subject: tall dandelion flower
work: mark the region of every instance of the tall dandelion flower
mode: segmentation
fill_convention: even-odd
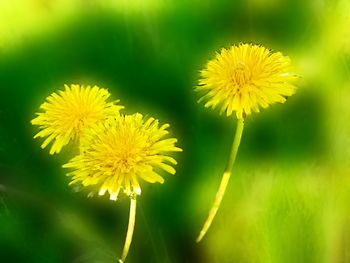
[[[217,194],[206,221],[197,239],[197,243],[203,238],[210,226],[216,214],[221,202],[227,186],[236,157],[242,136],[244,125],[244,118],[254,112],[258,112],[261,107],[266,108],[270,105],[277,102],[284,103],[287,97],[295,93],[296,87],[291,83],[298,77],[292,71],[290,58],[279,52],[274,53],[270,50],[259,45],[245,44],[241,44],[227,49],[223,48],[220,53],[217,53],[215,58],[207,63],[205,69],[201,70],[199,84],[195,90],[206,94],[198,100],[200,102],[205,101],[205,107],[214,109],[219,106],[221,115],[223,113],[230,117],[234,112],[238,120],[231,152]]]
[[[104,195],[108,192],[110,200],[117,200],[120,191],[130,197],[130,207],[129,224],[125,243],[120,261],[123,262],[127,255],[132,239],[136,213],[136,197],[141,194],[141,189],[139,181],[143,180],[150,183],[164,183],[163,177],[159,174],[162,170],[171,174],[175,174],[175,170],[172,166],[177,164],[176,160],[167,154],[171,152],[183,151],[174,144],[178,141],[174,138],[164,138],[168,133],[167,129],[170,125],[166,124],[160,126],[158,120],[151,118],[146,118],[138,113],[133,115],[128,115],[111,118],[100,124],[85,137],[81,145],[81,153],[62,167],[66,168],[70,168],[74,170],[66,175],[72,178],[71,184],[80,184],[86,187],[92,186],[97,189],[99,195]]]
[[[72,86],[65,85],[65,90],[57,93],[52,93],[40,107],[44,112],[37,113],[37,117],[30,122],[34,125],[39,125],[40,131],[33,138],[46,138],[40,148],[44,148],[52,142],[50,154],[59,153],[64,146],[68,144],[72,140],[80,140],[84,133],[100,122],[105,120],[109,117],[116,115],[124,107],[115,104],[120,101],[106,102],[110,95],[108,90],[95,86],[91,87],[89,86],[71,85]]]

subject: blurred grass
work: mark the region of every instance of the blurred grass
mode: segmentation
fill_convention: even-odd
[[[121,249],[127,225],[128,202],[124,197],[116,203],[100,198],[87,199],[85,192],[74,193],[68,186],[61,165],[74,154],[74,149],[64,151],[62,155],[51,157],[31,138],[35,132],[29,121],[45,97],[65,83],[97,84],[108,89],[127,106],[126,113],[143,112],[171,123],[171,130],[183,149],[175,177],[167,176],[165,185],[144,185],[137,218],[135,236],[128,262],[172,262],[343,263],[350,262],[349,204],[350,112],[349,1],[283,1],[279,0],[219,1],[106,1],[27,0],[19,2],[3,0],[0,4],[0,262],[114,262]],[[196,245],[194,240],[215,194],[228,153],[234,122],[196,104],[197,97],[192,90],[196,83],[199,69],[222,47],[241,42],[260,43],[291,56],[301,77],[298,93],[282,105],[278,105],[249,118],[232,180],[219,213],[203,243]]]

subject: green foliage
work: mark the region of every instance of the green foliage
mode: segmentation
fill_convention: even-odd
[[[20,7],[7,0],[7,7],[1,9],[0,60],[0,262],[115,262],[122,248],[127,224],[128,202],[122,198],[115,203],[103,198],[86,199],[87,192],[73,193],[60,166],[75,152],[65,149],[61,156],[50,156],[32,138],[35,133],[30,121],[41,102],[52,92],[67,83],[95,84],[108,89],[128,107],[127,113],[145,112],[172,124],[171,133],[179,139],[179,145],[184,151],[179,158],[176,176],[168,178],[164,185],[144,185],[137,217],[135,234],[128,262],[206,262],[283,263],[350,263],[349,203],[350,111],[349,105],[350,45],[347,15],[349,11],[347,1],[258,0],[242,1],[154,1],[146,8],[137,6],[141,1],[135,1],[133,9],[125,4],[119,6],[106,1],[52,1],[63,5],[53,7],[45,1],[26,0],[34,5]],[[231,181],[217,218],[201,244],[195,244],[195,238],[210,206],[225,164],[232,138],[233,118],[228,120],[196,104],[197,96],[193,91],[200,69],[220,47],[241,42],[260,43],[289,55],[301,76],[298,92],[283,105],[276,105],[248,120]]]

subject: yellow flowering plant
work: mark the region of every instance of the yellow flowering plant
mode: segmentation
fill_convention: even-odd
[[[163,183],[165,179],[159,174],[165,171],[173,175],[177,171],[172,167],[177,164],[176,160],[167,154],[171,152],[178,152],[183,150],[175,146],[177,139],[173,138],[167,138],[169,124],[160,125],[157,119],[150,117],[146,118],[142,114],[138,113],[131,115],[121,115],[119,111],[125,107],[115,104],[120,101],[110,102],[105,101],[110,96],[109,91],[96,87],[73,85],[69,86],[65,85],[65,91],[54,92],[41,107],[45,112],[38,113],[36,118],[32,120],[32,125],[38,125],[41,130],[34,138],[41,137],[47,137],[42,145],[43,149],[52,141],[54,141],[49,154],[59,153],[62,147],[66,145],[72,140],[79,140],[79,154],[62,166],[72,170],[66,174],[71,178],[70,184],[91,188],[101,196],[108,192],[110,200],[116,201],[120,192],[130,197],[130,209],[128,229],[124,246],[119,262],[125,262],[132,240],[136,216],[136,197],[141,194],[140,180],[152,183]]]
[[[183,151],[174,145],[178,140],[174,138],[162,138],[168,134],[168,124],[159,125],[159,121],[151,117],[146,119],[139,113],[131,115],[126,115],[118,116],[109,119],[90,132],[85,138],[81,146],[81,153],[62,167],[74,169],[67,175],[72,177],[71,184],[81,184],[84,186],[96,186],[99,195],[104,195],[107,191],[111,200],[116,200],[120,192],[126,194],[130,199],[130,207],[129,224],[125,243],[120,262],[124,261],[127,255],[132,239],[135,221],[136,211],[136,197],[141,194],[140,179],[150,183],[163,183],[164,179],[159,174],[162,170],[171,174],[175,174],[175,170],[172,166],[177,164],[176,160],[167,154],[171,152]]]
[[[215,58],[209,61],[204,69],[200,71],[200,77],[198,85],[195,90],[204,94],[199,100],[199,102],[205,102],[204,107],[214,109],[220,107],[220,114],[224,113],[228,117],[235,113],[237,120],[237,125],[230,155],[218,190],[215,199],[208,216],[197,238],[197,242],[200,242],[208,230],[217,212],[223,198],[237,154],[244,128],[244,119],[253,112],[259,112],[261,108],[266,108],[275,102],[284,103],[287,97],[295,93],[296,88],[292,83],[298,76],[292,72],[291,62],[289,57],[284,55],[280,52],[274,52],[260,45],[244,44],[239,44],[228,49],[222,48]]]
[[[65,90],[52,93],[40,107],[43,112],[37,113],[37,117],[32,120],[31,124],[39,126],[40,131],[33,138],[46,138],[40,147],[44,148],[52,142],[50,154],[59,153],[64,146],[68,144],[72,140],[80,140],[83,136],[85,132],[91,129],[97,124],[118,113],[124,107],[116,104],[120,101],[106,102],[110,95],[108,90],[95,86],[65,85]]]

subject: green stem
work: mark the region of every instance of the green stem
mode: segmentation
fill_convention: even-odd
[[[135,225],[136,211],[136,198],[132,197],[130,199],[130,207],[129,220],[127,233],[121,257],[119,260],[119,263],[123,263],[125,260],[128,254],[129,250],[132,240]]]
[[[231,171],[236,159],[237,154],[244,128],[244,119],[238,119],[236,130],[232,146],[230,155],[227,163],[225,169],[222,179],[213,204],[210,210],[207,218],[201,230],[199,235],[196,240],[196,242],[200,242],[208,230],[218,210],[224,195],[231,175]]]

